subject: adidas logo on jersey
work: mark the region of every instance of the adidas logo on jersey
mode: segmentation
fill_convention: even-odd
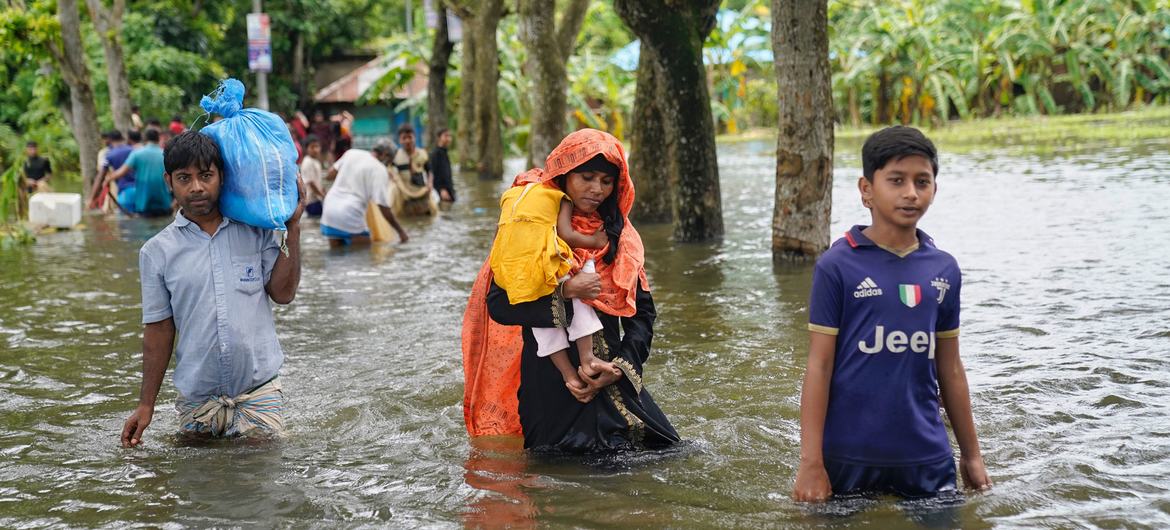
[[[870,277],[866,277],[856,288],[853,294],[854,297],[859,299],[862,298],[882,295],[883,291]]]

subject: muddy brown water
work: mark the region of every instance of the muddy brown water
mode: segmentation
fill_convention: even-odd
[[[768,250],[774,159],[768,142],[721,145],[720,160],[727,238],[719,244],[683,245],[670,242],[668,226],[641,226],[659,318],[645,382],[687,443],[678,450],[587,461],[530,459],[508,441],[469,442],[462,425],[459,324],[471,282],[491,240],[502,183],[459,182],[461,202],[434,220],[409,222],[410,244],[331,253],[312,223],[304,232],[304,281],[295,304],[275,310],[286,359],[282,377],[289,402],[289,437],[276,445],[221,443],[198,447],[177,444],[169,374],[144,448],[126,451],[116,446],[120,424],[133,407],[141,375],[137,248],[167,222],[87,217],[85,229],[42,235],[34,247],[0,253],[0,527],[365,527],[546,526],[617,527],[761,527],[1170,528],[1170,250],[1170,156],[1163,146],[1139,145],[1044,157],[943,153],[939,195],[921,226],[959,260],[964,272],[962,353],[969,373],[975,415],[994,490],[953,505],[847,500],[810,508],[788,500],[799,451],[798,396],[806,355],[809,266],[773,267]],[[854,189],[860,166],[856,145],[840,145],[834,184],[833,235],[867,219]]]

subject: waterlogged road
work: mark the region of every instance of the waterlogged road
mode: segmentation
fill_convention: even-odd
[[[660,315],[646,383],[688,444],[668,454],[645,454],[631,460],[535,461],[504,440],[469,443],[462,426],[459,326],[468,290],[492,237],[499,183],[461,182],[461,203],[435,220],[407,224],[413,237],[409,245],[330,253],[317,232],[305,230],[303,286],[295,304],[276,309],[287,358],[282,377],[289,402],[290,437],[273,447],[222,443],[196,448],[175,443],[169,377],[144,449],[118,449],[120,423],[133,406],[141,376],[137,250],[163,223],[89,218],[84,230],[42,236],[36,247],[0,254],[0,528],[251,525],[266,527],[445,527],[466,526],[712,527],[741,526],[919,528],[923,525],[979,527],[1170,527],[1170,267],[1164,242],[1170,223],[1170,159],[1164,148],[1140,146],[1052,158],[1020,158],[991,153],[944,157],[938,199],[922,226],[964,266],[963,346],[984,453],[996,488],[954,507],[846,500],[809,510],[788,500],[798,454],[798,393],[806,354],[809,266],[773,269],[768,249],[773,167],[771,142],[723,146],[720,157],[728,238],[718,245],[673,245],[667,227],[641,227],[648,251],[647,265]],[[833,233],[867,218],[856,197],[857,146],[840,146],[835,179]]]

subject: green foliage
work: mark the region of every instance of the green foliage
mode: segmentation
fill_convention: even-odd
[[[929,123],[976,116],[1054,114],[1073,112],[1120,110],[1152,102],[1165,102],[1170,95],[1170,4],[1164,0],[1036,0],[1017,4],[980,0],[908,0],[886,1],[869,0],[859,3],[830,2],[831,52],[835,101],[842,117],[859,117],[867,123]],[[887,109],[886,115],[878,115],[878,109]]]

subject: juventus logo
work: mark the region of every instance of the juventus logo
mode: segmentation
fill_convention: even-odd
[[[938,295],[937,302],[941,305],[950,287],[949,282],[944,278],[939,278],[937,277],[929,283],[938,290]]]

